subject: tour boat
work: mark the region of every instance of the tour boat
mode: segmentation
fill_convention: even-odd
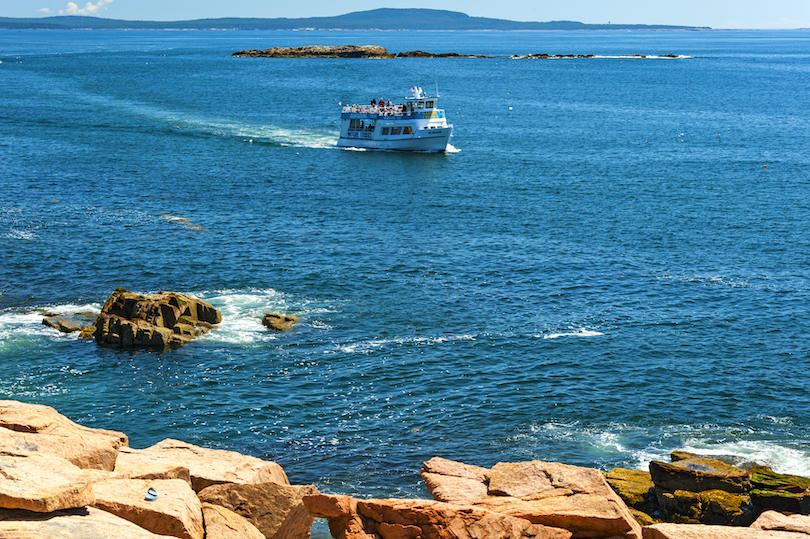
[[[404,103],[395,104],[381,99],[368,105],[345,105],[342,110],[340,135],[337,145],[343,147],[408,151],[434,151],[443,152],[447,149],[453,130],[453,125],[447,123],[444,110],[437,108],[438,95],[434,97],[427,96],[418,86],[410,89],[411,95],[406,97]]]

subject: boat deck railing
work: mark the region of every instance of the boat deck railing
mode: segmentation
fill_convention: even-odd
[[[376,105],[373,106],[369,105],[358,105],[348,105],[344,106],[342,112],[345,113],[358,113],[373,114],[385,116],[405,116],[410,115],[404,109],[398,106],[385,106],[381,107]]]

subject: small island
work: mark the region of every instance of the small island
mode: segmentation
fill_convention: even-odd
[[[410,58],[494,58],[493,56],[479,55],[464,55],[452,52],[446,53],[433,53],[420,50],[410,51],[402,51],[394,55],[383,47],[374,45],[359,46],[353,45],[323,46],[310,45],[301,47],[275,47],[262,50],[251,49],[235,52],[230,56],[237,57],[297,58],[354,58],[377,59]],[[580,59],[603,58],[666,58],[670,59],[687,57],[673,54],[657,55],[646,55],[642,54],[607,56],[563,54],[557,54],[551,55],[542,53],[540,54],[516,55],[509,56],[510,59]]]
[[[230,56],[239,57],[301,58],[363,58],[384,59],[412,57],[423,58],[489,58],[488,56],[472,55],[462,55],[455,53],[443,53],[435,54],[419,50],[394,54],[387,51],[384,47],[371,45],[367,46],[346,45],[334,46],[319,46],[311,45],[296,48],[290,47],[275,47],[262,50],[247,50],[235,52]]]

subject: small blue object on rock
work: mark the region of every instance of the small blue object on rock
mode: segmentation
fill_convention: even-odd
[[[145,500],[149,501],[153,501],[157,499],[158,493],[154,488],[149,488],[145,497]]]

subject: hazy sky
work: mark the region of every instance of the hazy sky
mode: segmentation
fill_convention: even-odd
[[[0,0],[0,16],[15,17],[33,17],[64,14],[91,15],[114,19],[167,21],[225,17],[298,18],[317,16],[331,16],[383,7],[398,8],[428,8],[458,11],[474,16],[526,21],[572,20],[588,23],[660,24],[702,26],[717,28],[752,28],[771,29],[810,28],[810,0],[554,0],[432,0],[300,0],[293,2],[274,0],[93,0],[89,2],[67,2],[63,0]]]

